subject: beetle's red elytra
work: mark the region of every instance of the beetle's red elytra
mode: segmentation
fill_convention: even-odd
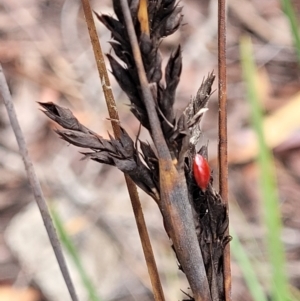
[[[195,180],[200,189],[205,192],[208,186],[210,179],[210,169],[209,165],[207,161],[202,155],[198,154],[196,154],[194,159],[193,166],[193,171]]]

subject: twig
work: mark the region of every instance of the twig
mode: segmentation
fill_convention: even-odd
[[[163,301],[165,300],[156,264],[152,248],[140,202],[136,186],[129,176],[125,175],[125,179],[127,186],[133,210],[137,226],[141,241],[150,279],[152,285],[154,297],[156,301]],[[93,49],[98,71],[105,98],[115,137],[120,139],[121,132],[119,124],[119,118],[116,105],[110,84],[102,52],[94,22],[91,8],[88,0],[82,0],[82,4],[90,37]]]
[[[220,194],[228,212],[228,169],[227,146],[227,120],[226,77],[226,0],[218,0],[218,56],[219,102],[219,155],[218,153],[219,161],[219,184]],[[231,301],[231,279],[230,256],[230,246],[228,243],[224,250],[224,277],[225,299],[227,301]],[[228,228],[225,235],[229,235]]]
[[[28,179],[34,195],[36,202],[38,206],[54,252],[58,263],[71,297],[72,301],[77,301],[78,299],[77,295],[68,270],[59,240],[54,227],[52,221],[46,202],[44,198],[42,190],[34,169],[33,165],[30,159],[23,134],[18,121],[11,96],[3,70],[0,63],[0,91],[9,117],[12,128],[14,132],[25,167],[27,174]]]
[[[203,260],[197,240],[192,214],[192,210],[188,198],[188,194],[185,176],[182,168],[177,169],[172,161],[171,156],[160,125],[154,100],[150,90],[143,63],[127,0],[121,0],[120,2],[133,55],[136,66],[144,103],[146,108],[150,126],[150,132],[157,151],[159,163],[159,182],[161,199],[159,205],[164,218],[164,225],[174,245],[175,250],[182,268],[186,275],[194,295],[193,298],[197,301],[210,301],[211,297]]]

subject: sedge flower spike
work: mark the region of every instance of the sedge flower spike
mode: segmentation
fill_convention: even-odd
[[[194,159],[193,166],[193,172],[195,180],[197,184],[201,189],[202,191],[206,191],[208,185],[210,180],[210,169],[209,165],[207,161],[202,155],[198,154],[196,154]]]

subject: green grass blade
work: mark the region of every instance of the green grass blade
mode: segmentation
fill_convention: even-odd
[[[281,0],[281,2],[283,10],[287,17],[290,24],[290,27],[294,42],[294,46],[295,46],[298,59],[298,63],[300,66],[300,41],[299,24],[298,24],[296,15],[290,0]]]
[[[274,164],[271,151],[267,147],[263,131],[262,120],[263,122],[263,114],[261,109],[254,76],[256,69],[252,54],[252,46],[250,38],[246,37],[241,39],[240,47],[243,73],[246,84],[247,96],[251,109],[253,126],[256,133],[259,147],[258,161],[260,172],[260,178],[263,212],[263,221],[267,231],[267,246],[268,256],[271,264],[272,280],[271,293],[273,301],[281,301],[290,300],[288,292],[288,282],[285,269],[285,260],[284,247],[281,240],[282,225],[279,204],[279,200],[276,181]]]
[[[76,267],[81,278],[83,284],[85,288],[88,293],[89,299],[91,301],[101,301],[103,300],[99,297],[95,288],[88,276],[81,262],[80,258],[76,249],[69,236],[65,230],[63,224],[63,223],[58,214],[56,210],[52,207],[51,210],[52,217],[54,221],[57,230],[61,241],[65,248],[68,252],[72,259]]]
[[[247,285],[252,296],[254,301],[267,301],[267,297],[266,297],[262,287],[259,282],[256,274],[253,268],[253,265],[248,256],[245,250],[239,240],[236,233],[234,231],[231,226],[230,232],[231,234],[234,238],[230,243],[231,247],[231,251],[237,262],[242,272]]]

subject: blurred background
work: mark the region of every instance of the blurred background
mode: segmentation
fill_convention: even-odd
[[[80,150],[60,140],[53,131],[57,126],[46,118],[36,102],[54,102],[70,109],[83,124],[106,138],[111,129],[88,35],[80,1],[68,0],[1,0],[0,5],[0,60],[9,84],[17,112],[37,174],[48,202],[54,206],[79,253],[83,266],[103,300],[152,300],[150,283],[123,175],[117,169],[81,159]],[[252,261],[252,267],[266,292],[269,288],[270,270],[265,249],[265,230],[262,224],[262,199],[259,189],[259,175],[256,161],[258,150],[255,134],[251,126],[250,109],[246,96],[241,70],[239,45],[241,36],[245,34],[252,37],[255,61],[258,67],[255,77],[264,114],[263,124],[267,143],[273,152],[283,225],[282,239],[287,260],[286,269],[292,290],[300,289],[300,73],[289,24],[278,0],[228,0],[228,15],[227,51],[230,214],[231,225]],[[0,108],[0,301],[66,301],[70,298],[61,276],[26,177],[22,160],[2,102]],[[161,46],[165,65],[169,54],[178,44],[182,44],[183,70],[177,94],[176,108],[179,112],[196,93],[204,77],[211,71],[217,72],[217,0],[185,0],[180,2],[183,7],[184,20],[180,30],[163,41]],[[188,299],[180,290],[189,293],[188,285],[178,267],[163,227],[159,210],[153,200],[139,191],[167,301]],[[208,143],[210,164],[217,180],[217,82],[202,124],[203,133],[202,144]],[[140,126],[129,111],[128,101],[111,75],[111,81],[122,124],[133,139]],[[232,256],[233,300],[248,301],[253,300],[244,279],[240,266]],[[87,294],[74,263],[67,255],[74,282],[81,300],[88,300]],[[102,24],[95,20],[104,53],[110,52],[110,34]],[[91,1],[92,8],[98,13],[113,14],[111,0]],[[293,0],[295,15],[300,21],[300,1]],[[148,140],[147,132],[142,131],[141,138]]]

